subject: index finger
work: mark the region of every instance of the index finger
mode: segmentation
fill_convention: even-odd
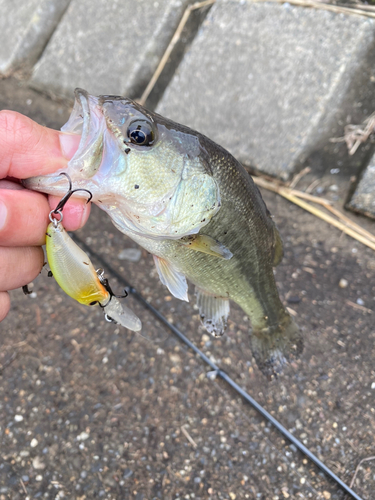
[[[19,113],[5,110],[0,112],[0,178],[11,177],[22,179],[38,175],[44,175],[66,167],[68,162],[78,147],[80,136],[64,134],[58,131],[41,126],[29,118]]]

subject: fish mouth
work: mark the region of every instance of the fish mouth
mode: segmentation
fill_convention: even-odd
[[[82,187],[87,188],[88,180],[92,178],[99,169],[102,157],[103,147],[103,135],[105,124],[105,120],[102,114],[98,98],[89,94],[85,89],[78,88],[74,90],[75,98],[75,102],[69,119],[61,129],[63,133],[77,135],[81,136],[78,148],[74,155],[69,162],[67,168],[61,169],[54,173],[41,176],[36,176],[23,180],[22,183],[26,188],[48,194],[62,196],[68,191],[67,178],[60,174],[66,173],[70,176],[73,186],[73,190]],[[84,193],[78,191],[73,197],[85,198]]]
[[[86,90],[77,87],[74,92],[75,97],[75,101],[72,112],[67,122],[61,129],[62,132],[81,135],[81,139],[79,149],[87,140],[90,129],[91,115],[89,102],[90,96]]]

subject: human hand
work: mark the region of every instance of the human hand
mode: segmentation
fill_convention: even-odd
[[[70,135],[40,126],[30,119],[18,113],[10,111],[0,111],[0,321],[4,319],[10,309],[10,301],[8,291],[25,285],[33,280],[42,269],[44,258],[41,246],[45,243],[45,234],[48,223],[49,212],[56,207],[59,199],[28,190],[22,187],[19,180],[33,176],[47,174],[65,168],[78,147],[80,136]],[[91,206],[81,199],[70,199],[64,208],[64,227],[72,232],[84,225],[88,218]]]

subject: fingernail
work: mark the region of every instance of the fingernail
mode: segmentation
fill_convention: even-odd
[[[0,230],[2,230],[5,225],[7,217],[7,213],[8,213],[6,205],[1,201],[0,202]]]
[[[81,137],[80,135],[74,134],[60,133],[59,136],[61,150],[63,154],[64,157],[69,160],[73,157],[78,148]]]

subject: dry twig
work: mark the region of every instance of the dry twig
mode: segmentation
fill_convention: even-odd
[[[316,187],[321,183],[321,179],[319,178],[317,179],[315,179],[305,190],[306,193],[312,193],[312,192],[315,188]]]
[[[182,32],[187,22],[192,11],[214,4],[216,0],[206,0],[204,1],[195,3],[187,7],[175,32],[160,62],[156,70],[143,93],[140,99],[138,100],[139,104],[144,105],[161,74],[176,44],[179,40]]]
[[[21,477],[20,482],[22,487],[25,494],[27,495],[28,493],[26,489],[25,485]]]
[[[359,310],[366,312],[370,314],[374,313],[373,312],[372,310],[360,305],[353,302],[349,300],[346,300],[346,303],[352,307]]]
[[[198,446],[197,444],[194,440],[190,435],[186,429],[184,425],[180,427],[183,433],[188,440],[189,442],[195,450]]]
[[[13,352],[9,359],[4,362],[4,364],[1,364],[0,362],[0,375],[2,375],[4,371],[7,367],[11,365],[16,358],[17,356],[17,352]]]
[[[375,459],[375,456],[370,456],[372,457],[368,457],[361,460],[357,466],[355,471],[354,475],[350,484],[350,488],[352,488],[354,484],[357,474],[362,463],[373,460]]]
[[[371,134],[375,133],[375,111],[360,125],[356,125],[350,124],[345,127],[344,137],[330,139],[330,142],[344,142],[345,140],[348,149],[349,155],[353,155],[361,144],[367,141]]]
[[[285,198],[337,228],[358,241],[374,250],[375,250],[375,236],[368,232],[352,221],[343,214],[331,206],[331,202],[300,191],[294,190],[274,182],[268,181],[260,177],[254,177],[253,179],[256,184],[279,194]],[[322,205],[336,215],[340,220],[336,219],[314,206],[301,199],[302,198],[307,199],[315,203]]]
[[[305,167],[305,168],[295,175],[289,184],[288,187],[291,189],[295,188],[297,184],[302,177],[307,174],[311,171],[311,168],[309,167]]]
[[[362,6],[358,5],[356,8],[345,5],[334,5],[323,1],[315,0],[289,0],[290,4],[308,8],[308,7],[318,9],[330,11],[335,13],[339,13],[353,15],[359,15],[372,18],[375,18],[375,12],[369,9],[362,9]],[[285,3],[285,0],[253,0],[259,2],[272,1],[276,3]]]

